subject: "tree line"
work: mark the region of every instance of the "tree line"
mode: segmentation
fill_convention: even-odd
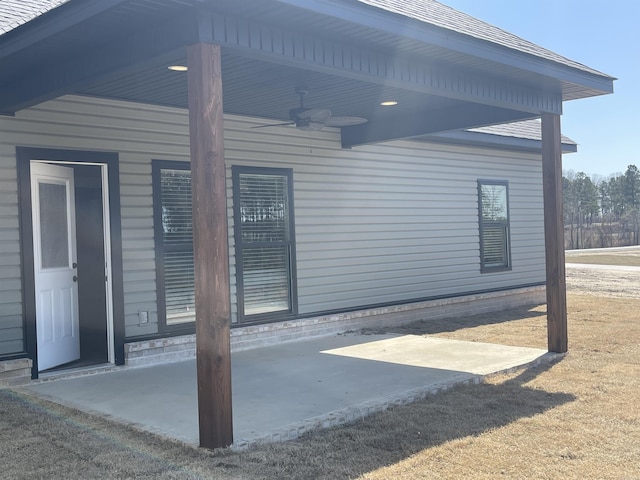
[[[614,174],[606,178],[596,175],[589,176],[583,172],[568,171],[563,174],[563,191],[565,234],[565,249],[597,248],[634,245],[640,245],[640,172],[635,165],[629,165],[624,174]]]

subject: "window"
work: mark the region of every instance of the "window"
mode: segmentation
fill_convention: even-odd
[[[235,249],[238,298],[238,321],[253,321],[297,313],[296,297],[294,232],[292,182],[292,171],[288,169],[233,167]]]
[[[478,180],[480,242],[481,272],[490,272],[511,269],[509,227],[508,190],[508,182],[504,181]]]
[[[153,161],[154,213],[158,302],[158,313],[161,327],[176,328],[195,321],[194,272],[192,233],[192,210],[190,164],[182,162]]]

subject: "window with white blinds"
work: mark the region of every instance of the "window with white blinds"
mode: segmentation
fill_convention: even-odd
[[[292,170],[261,168],[233,167],[235,245],[238,299],[238,313],[239,321],[255,321],[265,317],[276,317],[296,312],[294,227],[292,200]]]
[[[154,161],[153,177],[156,249],[156,262],[158,282],[158,307],[160,324],[169,327],[176,326],[195,321],[193,240],[192,236],[191,177],[188,163]]]
[[[511,269],[509,229],[508,188],[508,181],[478,180],[480,240],[481,272],[488,272]]]

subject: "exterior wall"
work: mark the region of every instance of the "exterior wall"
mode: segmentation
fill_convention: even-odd
[[[250,129],[263,122],[227,115],[225,119],[225,152],[228,169],[228,198],[232,302],[235,314],[231,164],[293,168],[297,253],[298,299],[300,314],[332,311],[545,282],[541,164],[539,155],[404,141],[342,150],[336,131],[304,132],[290,128]],[[119,153],[126,333],[127,337],[157,333],[151,175],[151,159],[189,161],[188,116],[184,110],[79,97],[64,97],[18,113],[15,117],[0,117],[0,337],[0,355],[22,349],[22,308],[21,304],[15,146],[113,151]],[[512,271],[480,274],[477,190],[477,178],[508,180],[510,197]],[[137,313],[141,310],[150,311],[150,322],[140,326]]]
[[[340,148],[338,135],[331,132],[305,132],[284,128],[250,130],[239,119],[225,123],[226,161],[231,164],[293,168],[297,259],[298,300],[300,315],[366,306],[545,282],[542,182],[540,155],[405,141],[399,141],[344,150]],[[512,271],[480,274],[477,182],[478,178],[509,180]],[[229,191],[228,203],[233,202]]]
[[[13,235],[9,241],[4,242],[0,253],[1,279],[7,263],[14,266],[11,276],[11,284],[5,290],[3,280],[0,280],[0,300],[11,299],[15,304],[7,305],[15,314],[21,328],[22,322],[19,257],[18,221],[15,146],[112,151],[119,153],[124,284],[126,335],[131,336],[157,333],[157,310],[156,306],[151,174],[151,158],[165,158],[188,161],[189,156],[187,116],[184,111],[120,102],[103,101],[82,97],[65,97],[17,113],[15,117],[0,117],[0,171],[2,175],[0,195],[0,232],[4,232],[5,224],[9,225],[6,235]],[[149,324],[139,325],[138,314],[140,310],[149,311]],[[0,329],[9,324],[2,318],[5,308],[4,303],[0,311]],[[0,334],[0,352],[9,353],[3,343],[4,334]],[[5,200],[6,191],[10,196]],[[10,348],[18,346],[14,342]]]

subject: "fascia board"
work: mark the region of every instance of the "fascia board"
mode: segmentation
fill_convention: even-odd
[[[275,0],[281,3],[329,16],[415,40],[427,44],[491,61],[578,85],[604,93],[612,93],[615,78],[605,74],[597,75],[523,52],[518,52],[508,48],[482,39],[476,38],[396,14],[371,7],[366,9],[361,5],[350,5],[330,0]]]

